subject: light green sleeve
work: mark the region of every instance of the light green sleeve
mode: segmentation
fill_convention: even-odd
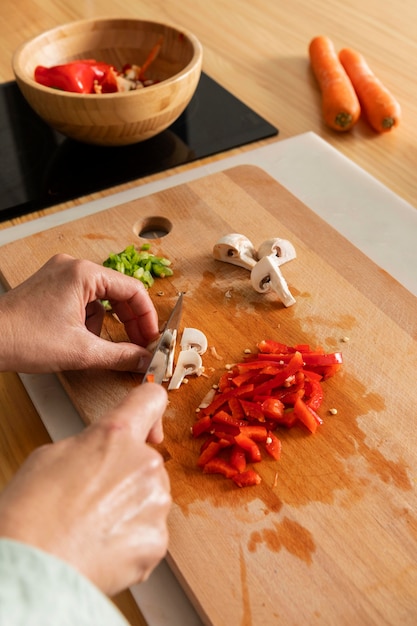
[[[0,625],[5,626],[125,626],[129,624],[109,599],[104,595],[86,578],[77,572],[72,566],[49,554],[25,544],[7,539],[0,539]]]

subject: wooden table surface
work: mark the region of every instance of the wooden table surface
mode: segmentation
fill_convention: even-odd
[[[290,3],[283,0],[184,0],[180,2],[173,0],[80,0],[76,3],[66,0],[55,1],[3,0],[0,18],[0,82],[14,80],[11,65],[11,54],[23,41],[57,25],[77,19],[104,16],[123,16],[166,21],[190,29],[199,37],[204,49],[203,70],[279,129],[279,137],[268,141],[277,141],[309,131],[313,131],[409,203],[416,205],[417,180],[415,169],[417,158],[417,40],[416,36],[417,4],[414,0],[400,0],[394,5],[386,0],[352,0],[348,3],[338,0],[326,1],[294,0]],[[377,135],[361,120],[351,133],[337,134],[323,125],[320,109],[320,96],[309,66],[307,50],[309,41],[318,34],[330,35],[338,49],[347,46],[355,47],[365,55],[370,65],[401,102],[403,116],[400,127],[392,133]],[[33,448],[50,439],[17,374],[5,373],[0,375],[0,486],[4,485]],[[130,187],[163,177],[159,174],[34,214],[0,224],[4,228]],[[125,592],[116,601],[134,626],[146,623],[129,594]],[[175,172],[202,164],[198,162],[172,171]]]

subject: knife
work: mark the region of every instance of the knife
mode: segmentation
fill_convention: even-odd
[[[177,301],[172,311],[156,346],[150,363],[146,372],[143,377],[142,384],[146,382],[154,382],[161,385],[165,377],[170,359],[175,349],[177,334],[182,314],[183,300],[183,293],[180,293]]]

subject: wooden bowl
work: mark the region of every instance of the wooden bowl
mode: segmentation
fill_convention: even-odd
[[[145,140],[161,132],[172,124],[184,110],[195,92],[201,74],[202,56],[202,46],[192,33],[165,24],[134,19],[112,19],[102,18],[79,21],[57,27],[38,36],[20,46],[13,55],[12,64],[17,83],[25,99],[41,118],[60,133],[82,142],[106,146],[126,145]],[[126,64],[141,65],[162,35],[163,41],[159,54],[146,73],[148,78],[160,81],[156,84],[134,91],[105,94],[83,94],[66,92],[40,85],[34,79],[35,66],[42,65],[48,67],[79,59],[93,58],[112,64],[119,70]]]

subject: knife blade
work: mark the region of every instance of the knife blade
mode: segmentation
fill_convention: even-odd
[[[143,377],[142,383],[151,382],[162,383],[166,374],[168,364],[171,356],[175,349],[177,334],[182,315],[183,301],[183,293],[180,293],[177,301],[165,325],[162,333],[155,348],[151,361]]]

